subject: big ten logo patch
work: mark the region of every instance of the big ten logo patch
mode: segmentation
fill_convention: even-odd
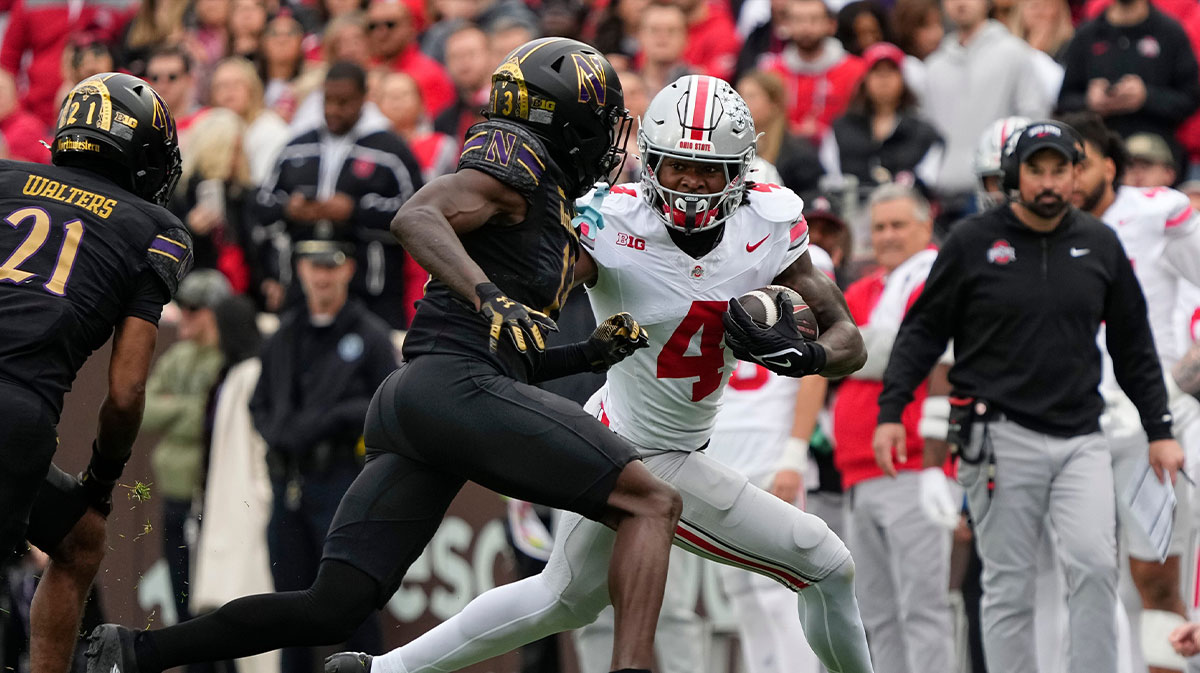
[[[638,250],[645,250],[646,246],[645,239],[624,233],[618,233],[616,243],[618,246],[622,246]]]
[[[515,152],[517,138],[515,134],[497,130],[493,130],[485,152],[485,160],[504,166],[508,166]]]

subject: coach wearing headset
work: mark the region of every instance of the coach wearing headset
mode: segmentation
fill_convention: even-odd
[[[1095,218],[1070,206],[1082,144],[1073,129],[1056,121],[1033,122],[1007,144],[1003,158],[1004,186],[1010,201],[957,224],[943,246],[922,292],[904,319],[884,379],[874,446],[880,460],[904,459],[905,432],[900,413],[952,338],[956,362],[948,375],[954,390],[949,440],[960,448],[959,482],[965,487],[984,568],[982,616],[987,669],[1000,673],[1037,671],[1033,623],[1035,563],[1045,515],[1048,511],[1069,581],[1069,673],[1115,673],[1117,666],[1115,622],[1117,563],[1112,463],[1099,427],[1101,362],[1095,339],[1100,322],[1108,323],[1107,344],[1120,385],[1137,407],[1149,441],[1149,461],[1160,479],[1174,479],[1183,462],[1183,451],[1172,438],[1166,393],[1149,326],[1144,296],[1116,234]],[[937,509],[957,511],[943,480],[922,480],[921,498]],[[929,468],[943,464],[942,451],[925,450],[923,461]]]

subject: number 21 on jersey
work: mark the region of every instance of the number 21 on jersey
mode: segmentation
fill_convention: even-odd
[[[698,378],[692,388],[692,401],[697,402],[717,391],[722,383],[724,360],[724,350],[722,343],[724,332],[721,317],[728,305],[726,301],[694,301],[686,315],[664,345],[657,359],[656,378]],[[689,356],[686,351],[699,331],[699,354]]]
[[[37,207],[26,207],[14,211],[4,218],[4,222],[17,230],[29,225],[29,231],[22,241],[0,266],[0,282],[22,284],[37,275],[19,267],[41,249],[49,237],[51,226],[51,219],[47,211]],[[75,219],[63,224],[64,235],[53,270],[43,288],[52,295],[63,296],[77,255],[79,245],[85,230],[81,220]]]

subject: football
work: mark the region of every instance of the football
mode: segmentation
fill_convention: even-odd
[[[789,287],[778,285],[772,285],[754,290],[738,298],[739,302],[759,327],[772,327],[780,318],[776,299],[781,294],[786,294],[791,300],[793,307],[793,318],[801,334],[805,339],[814,340],[819,336],[819,329],[814,313],[799,293]]]

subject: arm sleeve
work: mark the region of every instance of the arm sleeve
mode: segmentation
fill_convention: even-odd
[[[137,317],[157,325],[161,316],[163,306],[170,301],[171,297],[169,290],[164,282],[152,270],[145,270],[137,278],[133,293],[125,308],[125,316]]]
[[[1018,114],[1034,119],[1044,118],[1048,116],[1053,106],[1054,101],[1050,99],[1050,95],[1044,82],[1044,77],[1039,73],[1034,49],[1023,43],[1020,58],[1020,74],[1015,92],[1014,108]]]
[[[1166,86],[1153,85],[1146,83],[1147,95],[1141,112],[1178,124],[1195,112],[1200,102],[1200,75],[1194,53],[1182,29],[1177,26],[1171,26],[1170,40],[1176,48],[1176,57],[1171,65],[1172,72],[1170,84]]]
[[[927,376],[944,351],[954,331],[966,270],[960,260],[963,254],[962,235],[952,233],[938,254],[923,289],[906,314],[896,338],[883,378],[883,390],[880,395],[878,423],[900,422],[903,410],[913,397],[913,391]]]
[[[1065,58],[1065,71],[1062,86],[1060,90],[1057,108],[1063,112],[1078,111],[1087,109],[1086,96],[1088,84],[1087,61],[1087,51],[1090,47],[1090,32],[1088,33],[1077,33],[1074,39],[1069,42]]]
[[[586,341],[548,348],[542,356],[533,377],[531,377],[530,383],[538,383],[576,374],[594,371],[584,347]]]
[[[1105,301],[1104,320],[1109,327],[1106,331],[1108,350],[1111,356],[1117,382],[1137,408],[1149,441],[1171,438],[1171,424],[1163,375],[1147,316],[1146,302],[1129,260],[1118,242],[1116,246],[1114,276]]]
[[[26,49],[27,28],[24,1],[18,1],[11,10],[7,27],[4,33],[3,40],[0,44],[0,68],[15,76],[18,72],[22,58]]]

